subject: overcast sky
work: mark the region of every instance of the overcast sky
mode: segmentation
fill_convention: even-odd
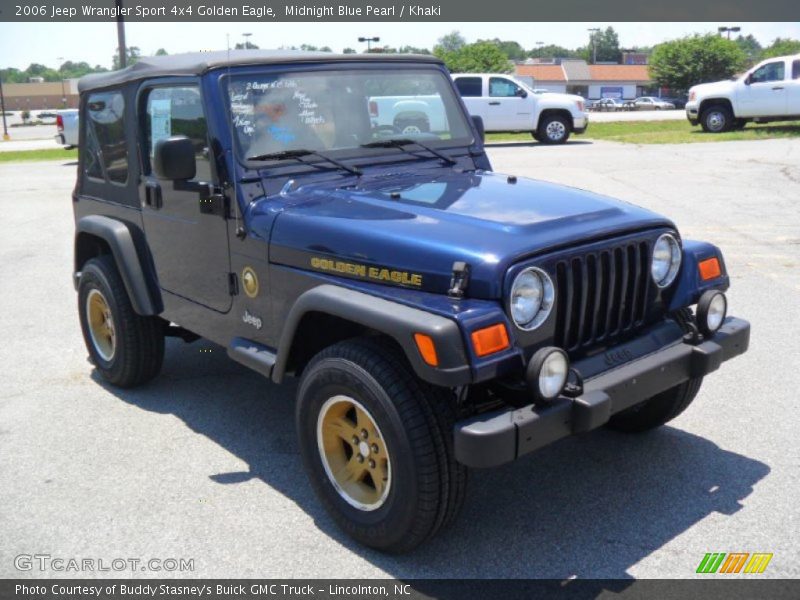
[[[777,37],[790,37],[800,39],[800,23],[460,23],[285,23],[268,24],[252,23],[127,23],[127,45],[139,47],[146,56],[163,46],[170,54],[201,50],[217,50],[226,48],[226,34],[230,34],[231,45],[243,40],[242,33],[253,33],[249,40],[263,48],[274,48],[305,43],[330,47],[337,52],[348,46],[360,49],[364,45],[357,42],[358,36],[380,36],[382,44],[397,47],[405,45],[431,48],[443,34],[458,29],[470,43],[484,37],[518,41],[526,48],[532,48],[539,42],[572,48],[584,45],[588,42],[587,27],[613,26],[619,34],[622,47],[652,45],[662,41],[697,32],[715,31],[719,25],[740,25],[744,35],[753,34],[764,46]],[[55,67],[65,60],[84,61],[109,67],[117,44],[115,23],[1,23],[0,28],[0,68],[13,67],[23,69],[33,62]]]

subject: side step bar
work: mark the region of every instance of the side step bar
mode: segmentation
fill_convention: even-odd
[[[248,339],[239,337],[235,337],[231,342],[227,349],[227,353],[230,358],[259,373],[268,378],[271,378],[271,373],[276,361],[277,356],[273,349]]]

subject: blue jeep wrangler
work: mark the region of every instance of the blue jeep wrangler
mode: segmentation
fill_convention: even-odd
[[[123,70],[81,79],[79,175],[73,197],[76,228],[74,266],[80,321],[91,360],[107,382],[124,387],[140,385],[157,376],[164,358],[164,337],[205,338],[225,347],[229,357],[281,384],[289,373],[297,376],[296,425],[302,459],[312,486],[336,523],[361,543],[389,552],[409,551],[454,519],[463,501],[468,468],[502,465],[558,439],[605,425],[626,432],[656,428],[683,412],[697,394],[704,376],[748,348],[749,323],[726,315],[729,280],[720,249],[708,243],[682,240],[671,220],[629,204],[575,189],[494,173],[484,150],[481,119],[470,118],[443,64],[433,57],[240,51],[147,58]],[[430,131],[380,123],[375,113],[388,97],[394,113],[432,111]]]

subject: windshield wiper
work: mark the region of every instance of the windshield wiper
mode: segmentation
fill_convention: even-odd
[[[326,154],[318,151],[306,149],[291,149],[247,157],[247,160],[254,161],[260,161],[294,159],[306,164],[313,166],[318,166],[311,163],[307,163],[299,159],[308,156],[317,156],[334,165],[357,176],[362,176],[362,171],[356,167],[352,167],[332,158]]]
[[[457,161],[451,157],[421,142],[407,138],[391,138],[384,140],[380,140],[360,145],[364,148],[398,148],[412,154],[412,151],[406,149],[405,146],[412,145],[418,146],[451,165],[457,164]]]

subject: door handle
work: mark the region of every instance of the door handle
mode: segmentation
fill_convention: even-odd
[[[159,183],[154,181],[147,181],[145,184],[145,205],[154,210],[158,210],[162,208],[163,202],[161,191],[161,187]]]
[[[492,106],[500,105],[500,102],[498,101],[491,101],[488,103],[491,107]]]
[[[777,87],[773,87],[772,90],[782,90],[785,88],[781,86],[775,86]]]

